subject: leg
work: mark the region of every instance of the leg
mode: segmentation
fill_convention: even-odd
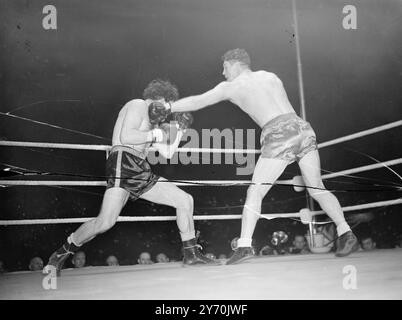
[[[176,186],[174,183],[166,182],[160,179],[150,190],[143,194],[140,198],[159,204],[170,206],[176,208],[177,222],[178,229],[179,229],[182,241],[186,241],[195,237],[195,233],[193,217],[193,210],[194,204],[192,196]]]
[[[141,196],[141,198],[155,203],[171,206],[176,208],[177,224],[183,244],[183,261],[184,265],[217,265],[217,262],[204,256],[199,250],[199,247],[196,242],[193,215],[193,199],[191,195],[185,192],[172,183],[159,180],[152,188]]]
[[[338,237],[340,237],[338,242],[336,256],[345,256],[358,249],[358,244],[357,239],[352,232],[344,217],[342,209],[338,200],[332,193],[325,189],[321,176],[320,161],[318,151],[316,150],[308,153],[299,161],[301,172],[306,185],[317,189],[308,188],[308,191],[311,197],[318,202],[320,206],[336,224],[337,228]]]
[[[125,190],[121,188],[111,188],[106,190],[99,215],[95,218],[87,222],[82,225],[73,233],[72,238],[75,245],[80,246],[94,238],[95,236],[108,230],[113,227],[117,220],[117,219],[126,203],[130,194]]]
[[[320,159],[317,149],[305,155],[299,162],[299,166],[304,180],[306,185],[312,187],[307,189],[311,197],[318,202],[320,206],[328,215],[334,222],[337,226],[341,226],[343,232],[343,233],[350,230],[350,228],[341,225],[347,225],[344,216],[342,209],[338,200],[330,191],[326,190],[321,177]],[[312,188],[318,188],[320,189],[314,189]]]
[[[91,220],[85,223],[78,228],[77,231],[69,236],[66,243],[52,254],[47,265],[43,270],[44,273],[48,273],[51,268],[56,269],[57,275],[60,275],[61,270],[67,258],[76,251],[77,251],[82,244],[87,242],[94,238],[96,235],[106,231],[114,225],[119,215],[127,200],[129,195],[126,190],[119,188],[111,188],[106,190],[103,200],[101,209],[98,217]]]
[[[266,158],[260,157],[256,165],[253,175],[252,182],[255,183],[248,188],[246,200],[242,215],[241,237],[238,241],[238,248],[226,263],[227,264],[235,264],[241,262],[254,256],[252,248],[252,238],[256,225],[261,213],[261,204],[263,199],[272,186],[272,185],[279,177],[287,166],[289,162],[285,160]],[[267,184],[259,184],[257,183],[269,183]]]
[[[247,191],[247,195],[245,204],[242,215],[241,238],[251,239],[258,220],[260,216],[262,200],[271,188],[273,183],[279,178],[288,164],[288,162],[284,160],[263,158],[260,157],[257,163],[253,174],[252,181],[254,183],[270,183],[262,185],[254,184],[249,187]]]

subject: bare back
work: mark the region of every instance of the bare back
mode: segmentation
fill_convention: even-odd
[[[114,127],[113,133],[112,144],[113,146],[118,145],[124,145],[132,148],[146,155],[151,144],[149,143],[134,145],[123,144],[120,138],[123,126],[129,125],[133,129],[137,129],[142,131],[146,131],[150,130],[151,126],[149,121],[148,112],[148,107],[145,102],[145,101],[137,99],[128,102],[120,111]],[[136,121],[128,123],[127,121],[128,117],[137,119]]]
[[[259,71],[253,72],[251,71],[242,73],[231,82],[227,82],[226,93],[230,101],[240,107],[245,112],[261,127],[265,125],[270,120],[279,115],[287,113],[295,112],[289,101],[281,80],[274,74],[264,71]]]

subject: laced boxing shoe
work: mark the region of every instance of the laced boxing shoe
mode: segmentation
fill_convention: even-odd
[[[226,263],[227,265],[236,264],[252,258],[256,256],[252,247],[239,247],[235,249],[235,250],[231,257],[230,257]]]
[[[356,236],[354,235],[352,231],[348,231],[340,236],[336,241],[336,245],[337,249],[335,255],[335,256],[339,257],[343,257],[348,255],[358,250],[359,246],[358,240]]]
[[[66,243],[60,248],[51,255],[49,259],[48,264],[44,267],[43,272],[45,274],[51,273],[53,267],[54,268],[56,269],[56,275],[59,277],[62,269],[65,262],[69,256],[74,254],[79,248],[73,244]]]
[[[196,239],[194,238],[187,241],[183,241],[183,264],[184,266],[201,265],[220,265],[220,263],[203,255],[200,251],[201,246],[200,245],[196,243]]]

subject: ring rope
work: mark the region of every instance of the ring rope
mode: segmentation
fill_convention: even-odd
[[[99,186],[106,186],[106,181],[70,181],[28,180],[0,180],[0,185],[21,186],[88,186],[92,187]],[[262,184],[271,184],[273,183],[254,183],[250,180],[181,180],[178,182],[171,182],[176,185],[181,186],[197,186],[210,185],[225,186],[248,185],[253,184],[257,185]],[[322,175],[322,179],[324,180],[346,175],[356,173],[382,168],[388,166],[392,166],[402,164],[402,158],[400,158],[378,163],[364,166],[348,169],[341,171],[328,174]],[[273,184],[294,185],[292,178],[287,180],[279,180],[274,183]],[[161,180],[165,181],[169,182],[169,180]]]
[[[108,145],[96,145],[74,144],[52,143],[26,142],[0,140],[0,146],[12,146],[29,147],[65,149],[109,151],[112,146]],[[382,131],[397,127],[402,125],[402,120],[400,120],[359,132],[318,144],[318,149],[339,143],[351,140]],[[257,149],[232,149],[210,148],[178,148],[176,152],[185,152],[208,153],[252,153],[257,154],[262,152]],[[155,151],[155,148],[151,147],[149,151]]]
[[[55,224],[78,223],[83,223],[96,218],[94,217],[90,218],[67,218],[45,219],[35,219],[13,220],[0,220],[0,225],[4,226],[17,225],[32,225]],[[352,206],[342,207],[343,212],[367,209],[384,206],[388,206],[402,204],[402,198],[397,198],[397,199],[381,201],[357,205]],[[118,217],[117,222],[128,222],[151,221],[172,221],[176,220],[176,216],[126,216],[122,217]],[[235,214],[231,215],[195,215],[193,220],[230,220],[241,219],[242,214]],[[261,214],[260,216],[269,220],[277,218],[289,218],[300,217],[300,212],[294,212],[292,213],[283,213]],[[312,215],[322,215],[326,213],[322,210],[315,211],[311,211]]]

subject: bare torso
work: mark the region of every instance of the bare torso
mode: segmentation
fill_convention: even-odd
[[[130,125],[131,128],[143,131],[147,131],[151,129],[148,114],[148,107],[145,102],[141,103],[138,103],[139,100],[135,100],[136,102],[135,106],[132,104],[134,100],[127,103],[120,111],[114,127],[112,141],[112,146],[120,145],[124,145],[132,148],[142,153],[146,156],[150,147],[151,143],[142,144],[134,145],[125,144],[121,143],[120,137],[123,125]],[[134,113],[140,119],[141,119],[137,125],[130,123],[125,123],[124,120],[128,112]]]
[[[252,71],[242,73],[232,81],[227,83],[227,93],[231,102],[237,105],[245,112],[261,127],[262,127],[270,120],[282,114],[295,112],[289,101],[281,80],[274,74],[264,71]]]

